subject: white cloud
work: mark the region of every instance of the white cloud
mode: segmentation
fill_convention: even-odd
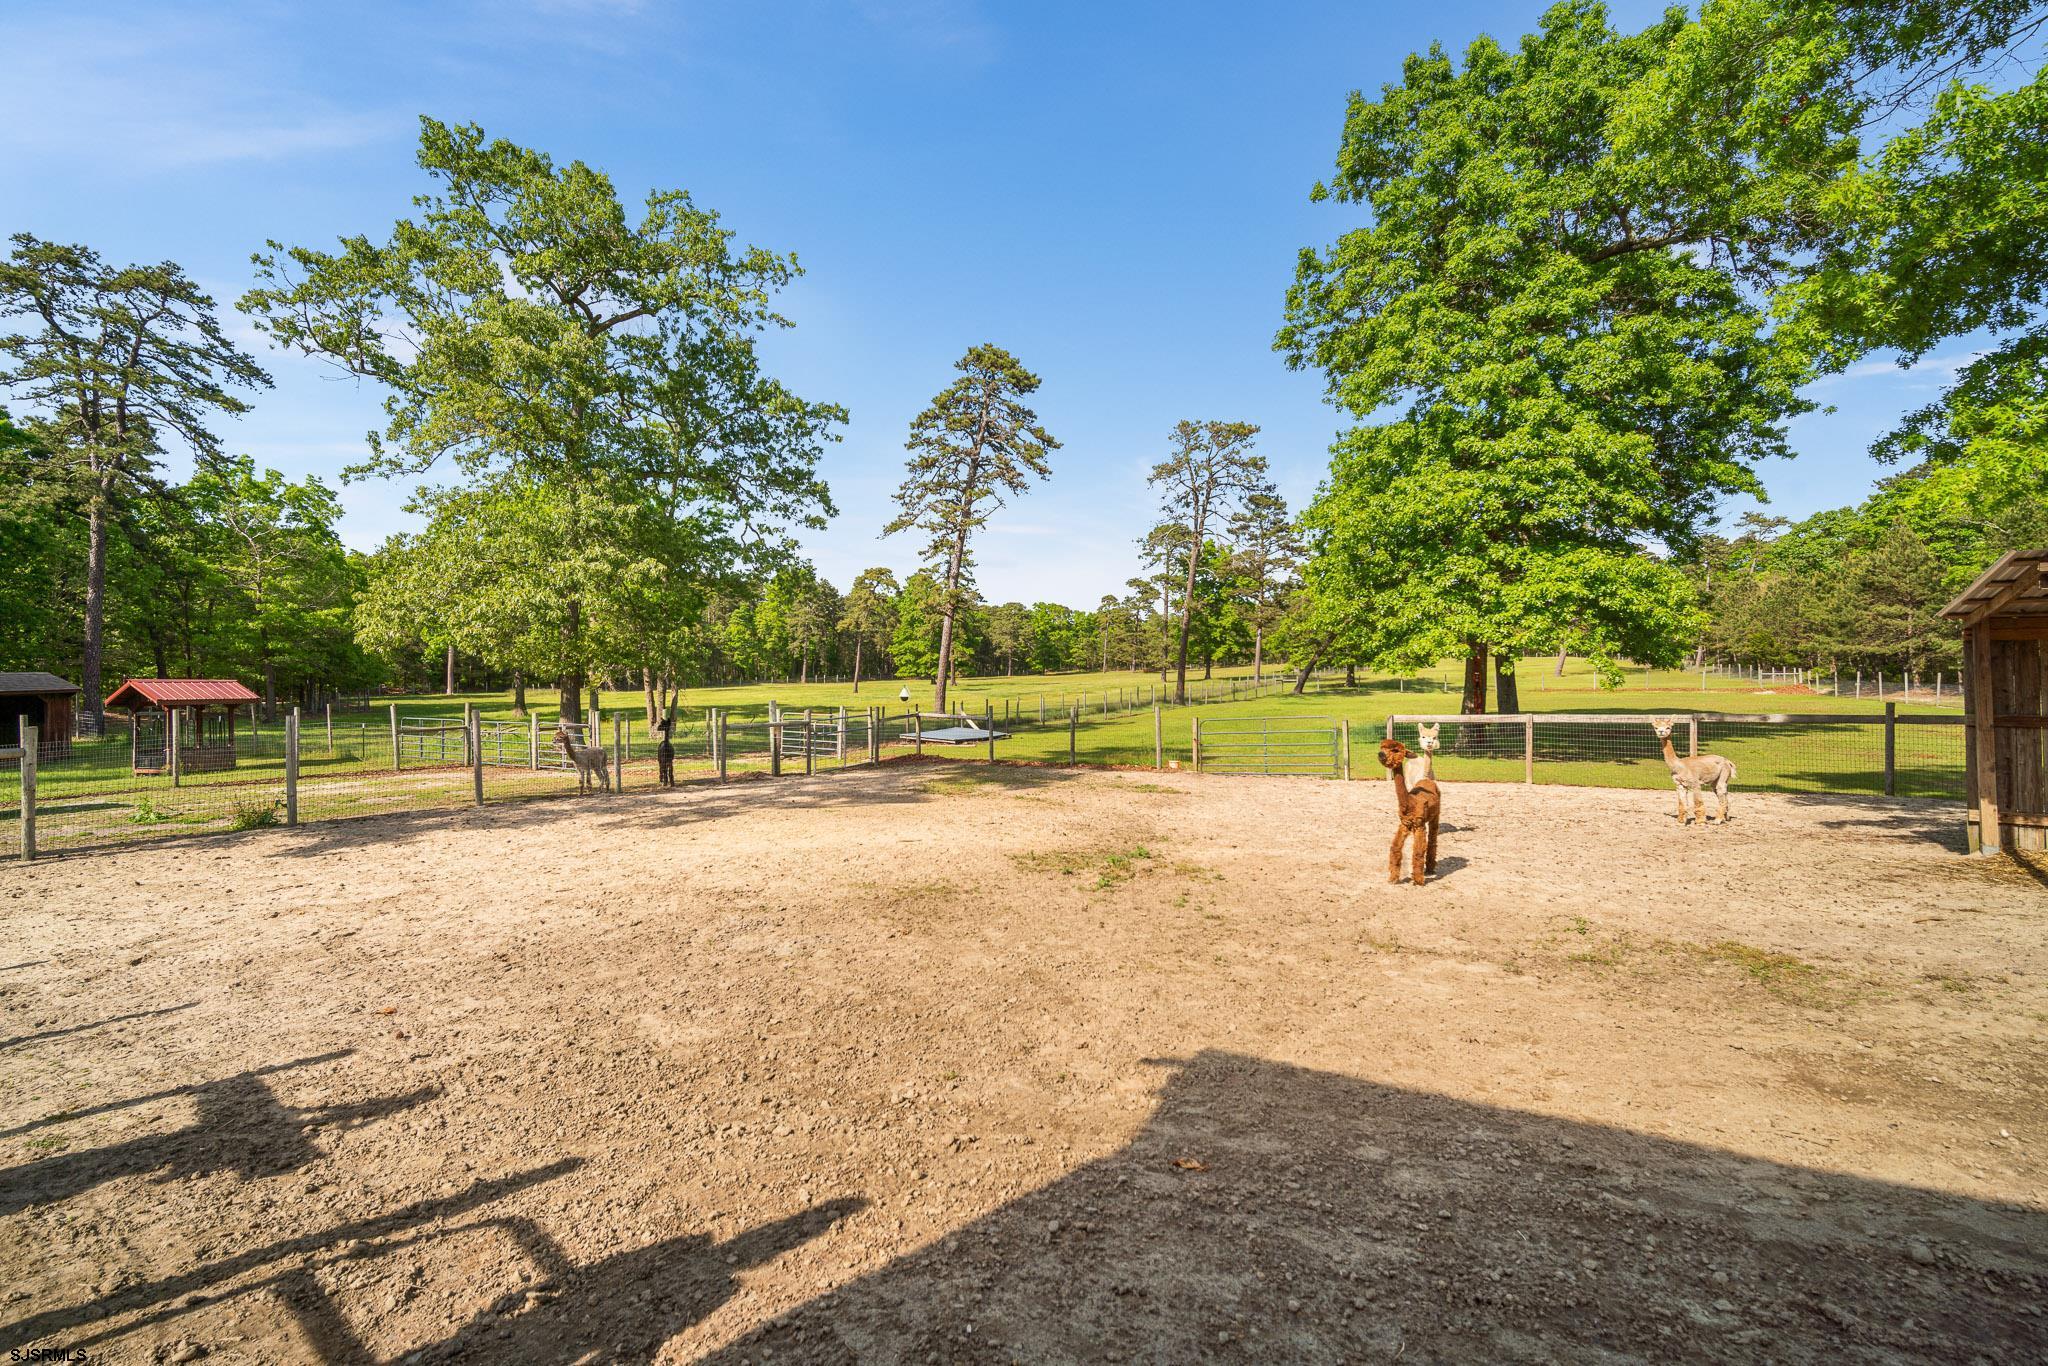
[[[123,173],[159,173],[229,162],[275,160],[348,148],[409,135],[413,121],[407,112],[337,108],[306,93],[247,30],[165,16],[122,22],[80,12],[39,22],[0,23],[0,49],[11,53],[8,79],[0,84],[0,156],[19,163],[84,160]]]
[[[1925,356],[1912,365],[1902,367],[1896,360],[1874,359],[1857,363],[1840,372],[1817,381],[1813,387],[1883,376],[1900,380],[1908,387],[1918,389],[1938,389],[1952,384],[1960,370],[1985,354],[1982,349],[1946,355]]]

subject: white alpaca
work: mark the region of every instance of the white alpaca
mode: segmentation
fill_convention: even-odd
[[[591,747],[578,747],[566,723],[559,723],[555,738],[578,769],[579,795],[590,794],[593,774],[604,792],[608,794],[612,791],[607,755],[602,745]]]
[[[1419,725],[1417,747],[1419,754],[1406,760],[1404,764],[1404,780],[1411,789],[1424,779],[1435,781],[1433,757],[1439,746],[1440,722],[1427,725]]]
[[[1724,824],[1728,821],[1727,784],[1736,777],[1736,766],[1732,761],[1713,755],[1679,758],[1676,754],[1671,738],[1674,723],[1667,719],[1652,722],[1654,731],[1662,743],[1663,756],[1677,789],[1681,825],[1689,824],[1696,816],[1702,824],[1709,823],[1703,808],[1703,791],[1710,786],[1717,796],[1719,821]]]

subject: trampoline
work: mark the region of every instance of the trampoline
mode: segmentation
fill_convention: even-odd
[[[992,731],[969,725],[958,725],[938,729],[921,731],[918,736],[923,743],[948,745],[955,744],[987,744],[991,739],[1000,740],[1010,738],[1010,733],[998,730]]]

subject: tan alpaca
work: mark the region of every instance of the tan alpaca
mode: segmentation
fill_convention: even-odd
[[[1406,777],[1406,765],[1412,755],[1400,741],[1389,738],[1381,742],[1378,753],[1380,761],[1389,771],[1396,798],[1398,823],[1389,856],[1389,882],[1401,881],[1401,858],[1403,843],[1413,836],[1411,866],[1412,880],[1416,886],[1424,885],[1426,873],[1433,873],[1436,867],[1437,837],[1440,814],[1440,793],[1434,780],[1424,778],[1411,789]]]
[[[1717,796],[1719,821],[1724,824],[1728,821],[1727,784],[1736,777],[1736,767],[1732,761],[1713,755],[1680,758],[1676,754],[1671,738],[1674,723],[1669,719],[1653,721],[1653,730],[1662,743],[1662,753],[1677,789],[1679,813],[1682,826],[1690,823],[1696,815],[1702,824],[1708,823],[1703,804],[1703,791],[1711,786]]]
[[[612,791],[607,755],[602,745],[591,747],[578,747],[566,723],[558,723],[556,740],[577,768],[579,796],[590,794],[593,774],[604,792],[608,794]]]
[[[1404,776],[1411,789],[1425,779],[1432,781],[1436,778],[1433,761],[1435,752],[1439,749],[1440,722],[1426,725],[1418,725],[1418,744],[1419,756],[1408,759],[1404,765]]]

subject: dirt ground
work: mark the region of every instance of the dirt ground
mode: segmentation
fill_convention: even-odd
[[[1954,807],[1738,794],[1730,827],[1680,830],[1669,793],[1446,784],[1441,877],[1422,889],[1384,879],[1393,800],[1384,785],[903,763],[828,776],[397,816],[163,845],[0,871],[0,1348],[69,1347],[104,1361],[640,1361],[2041,1360],[2047,1354],[2048,881],[2020,865],[1962,857]]]

